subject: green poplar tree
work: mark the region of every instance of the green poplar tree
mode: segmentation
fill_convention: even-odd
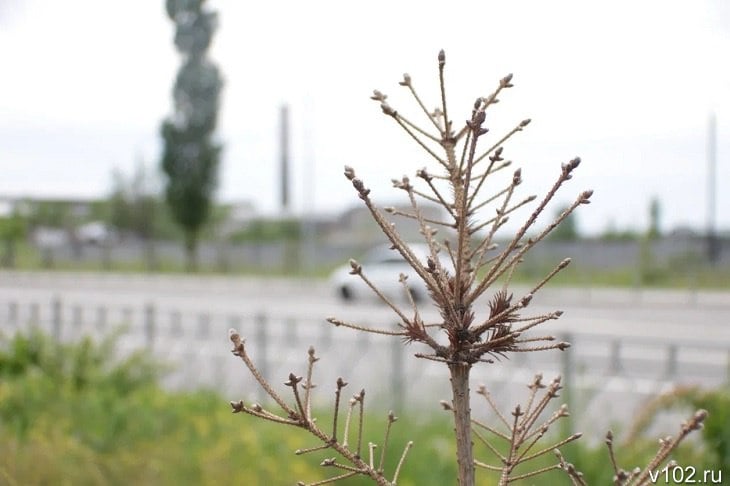
[[[214,138],[219,106],[219,98],[223,83],[217,67],[206,57],[217,22],[217,14],[203,8],[205,0],[166,0],[167,14],[176,26],[175,45],[183,58],[173,89],[174,113],[163,122],[161,130],[164,146],[162,158],[162,168],[166,176],[165,195],[173,216],[184,232],[187,267],[191,272],[197,269],[197,250],[200,231],[210,215],[213,195],[216,188],[221,146]]]

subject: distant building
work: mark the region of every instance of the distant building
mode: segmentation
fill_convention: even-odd
[[[34,197],[12,196],[0,196],[0,217],[6,214],[11,214],[16,211],[22,215],[27,216],[38,213],[41,207],[51,207],[62,208],[63,212],[77,220],[85,220],[92,217],[93,213],[93,206],[100,203],[102,201],[95,199],[65,198],[59,197]],[[57,222],[59,225],[63,224],[62,220]]]
[[[14,212],[15,208],[15,204],[11,201],[7,199],[0,198],[0,217],[7,217],[11,216]]]
[[[221,223],[218,230],[222,236],[229,236],[244,228],[255,218],[257,213],[254,204],[250,201],[240,201],[236,202],[220,204],[226,214],[225,218]]]
[[[366,247],[385,242],[386,238],[381,229],[375,221],[366,206],[355,206],[345,211],[335,220],[334,224],[328,233],[327,238],[331,243]],[[419,223],[414,219],[400,215],[389,214],[382,208],[380,209],[389,221],[393,222],[405,241],[422,241],[423,237],[420,232]],[[450,217],[443,208],[434,204],[424,204],[419,206],[423,217],[430,220],[448,222]],[[396,211],[408,214],[414,214],[411,205],[398,205],[393,207]],[[448,230],[441,226],[429,224],[439,230],[439,235],[443,235]]]

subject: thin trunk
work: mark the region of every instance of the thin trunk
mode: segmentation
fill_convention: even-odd
[[[100,244],[101,256],[101,260],[102,268],[106,271],[110,271],[112,266],[111,261],[111,248],[112,242],[107,238],[103,239]]]
[[[217,262],[218,268],[221,273],[226,273],[230,271],[229,246],[228,242],[221,238],[220,238],[217,244],[216,252]]]
[[[153,272],[158,270],[157,254],[155,246],[155,240],[150,236],[144,236],[144,250],[146,266],[148,272]]]
[[[185,236],[186,265],[186,270],[189,272],[197,272],[198,268],[197,239],[197,234],[194,232],[187,232]]]
[[[2,266],[8,268],[15,268],[16,240],[12,238],[6,238],[5,241],[5,249],[2,260]]]
[[[473,445],[471,435],[471,417],[470,400],[469,377],[471,366],[457,363],[449,365],[452,391],[452,404],[454,411],[454,420],[457,448],[458,482],[459,486],[473,486],[475,482],[475,470],[473,456]]]

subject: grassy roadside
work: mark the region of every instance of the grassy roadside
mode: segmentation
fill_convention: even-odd
[[[126,484],[155,485],[242,484],[275,486],[293,484],[295,480],[316,481],[335,475],[335,471],[318,466],[323,459],[334,455],[327,450],[304,456],[295,456],[293,451],[318,444],[301,430],[231,414],[227,400],[241,397],[224,397],[212,391],[170,392],[156,385],[162,369],[147,354],[140,353],[121,360],[114,357],[114,338],[99,344],[87,340],[61,345],[38,333],[28,336],[0,337],[0,484],[17,485],[61,484],[118,485]],[[392,473],[404,445],[411,439],[414,444],[398,485],[440,486],[455,483],[453,428],[445,412],[400,418],[393,428],[385,471]],[[675,458],[682,464],[718,469],[728,462],[718,458],[726,449],[730,395],[719,391],[712,400],[700,403],[718,418],[707,424],[708,436],[704,443],[696,441],[683,447]],[[588,439],[564,451],[568,460],[575,463],[591,484],[605,484],[612,475],[604,447],[588,445],[601,441]],[[645,463],[656,447],[656,440],[640,438],[621,448],[619,460],[628,467]],[[379,410],[377,402],[369,405],[363,440],[382,444],[386,410]],[[494,465],[499,461],[483,444],[475,443],[476,458]],[[478,485],[495,485],[494,475],[480,471]],[[558,473],[543,477],[547,484],[564,484],[565,477]],[[530,465],[531,469],[553,464],[549,454],[538,463]],[[323,425],[332,419],[329,410],[318,416]],[[362,480],[349,480],[338,484],[363,485],[372,483]],[[532,484],[529,479],[515,484]]]
[[[711,289],[726,290],[730,289],[730,268],[703,266],[698,266],[691,268],[658,268],[643,272],[634,266],[629,266],[606,269],[586,269],[577,264],[572,264],[550,281],[550,286],[581,287],[658,288],[669,289]],[[527,284],[538,281],[553,268],[548,265],[542,264],[528,269],[521,269],[516,272],[513,282]]]
[[[578,287],[592,287],[690,289],[711,289],[730,290],[730,267],[711,266],[700,262],[685,262],[680,265],[649,266],[633,265],[603,269],[585,268],[575,261],[551,280],[551,286]],[[51,267],[45,266],[39,252],[28,245],[19,245],[13,270],[32,271],[96,272],[186,274],[183,261],[159,258],[152,273],[144,261],[114,262],[105,266],[101,260],[55,261]],[[201,265],[198,273],[203,275],[251,276],[260,277],[300,277],[326,279],[339,264],[311,267],[276,266],[272,267],[246,266],[237,263],[226,265]],[[530,284],[538,281],[554,268],[557,261],[529,261],[519,267],[514,275],[513,282],[519,284]]]

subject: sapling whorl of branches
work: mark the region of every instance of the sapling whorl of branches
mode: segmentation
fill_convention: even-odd
[[[504,159],[506,142],[529,125],[529,119],[518,122],[512,129],[483,148],[488,131],[485,125],[487,111],[512,84],[511,74],[502,78],[493,93],[475,99],[469,118],[458,128],[449,117],[444,73],[445,55],[441,50],[438,59],[440,106],[432,112],[426,109],[409,75],[405,74],[400,84],[408,89],[426,116],[428,125],[424,129],[389,105],[386,94],[376,90],[371,98],[379,103],[383,113],[392,119],[435,160],[437,173],[425,167],[415,174],[426,186],[420,190],[406,177],[394,181],[394,187],[405,192],[430,253],[426,261],[419,260],[394,226],[373,202],[369,190],[351,167],[345,168],[345,174],[392,245],[425,282],[442,320],[437,327],[426,327],[412,298],[410,311],[401,310],[384,295],[377,293],[400,317],[400,333],[406,341],[423,343],[431,350],[417,356],[442,362],[449,367],[460,485],[474,484],[474,462],[472,447],[469,379],[472,365],[514,352],[526,352],[568,348],[569,344],[555,341],[553,336],[528,336],[524,333],[541,323],[559,317],[559,312],[529,316],[522,315],[536,292],[571,261],[566,259],[522,297],[516,298],[507,289],[515,269],[523,260],[523,256],[580,205],[589,203],[592,191],[584,191],[555,220],[535,233],[533,228],[539,216],[580,163],[579,157],[563,164],[552,186],[542,198],[524,223],[502,249],[495,244],[495,236],[514,211],[537,199],[533,196],[523,199],[516,198],[516,190],[522,181],[521,169],[516,169],[505,187],[496,191],[490,182],[497,173],[512,164]],[[452,230],[453,237],[440,240],[434,224],[423,217],[421,209],[423,200],[441,205],[449,219],[439,224]],[[474,303],[501,279],[501,287],[492,295],[488,309],[478,309]],[[362,268],[354,262],[352,271],[368,282]],[[440,344],[434,333],[446,333],[449,344]],[[439,255],[442,251],[454,265],[448,269]],[[479,218],[491,204],[496,215]],[[488,187],[493,193],[485,196]]]
[[[563,163],[544,196],[516,197],[523,177],[519,167],[501,186],[492,182],[513,163],[506,159],[506,143],[530,123],[529,118],[518,122],[507,133],[491,138],[485,125],[487,111],[512,84],[512,74],[501,79],[492,93],[476,98],[467,121],[457,126],[449,116],[444,71],[445,53],[438,54],[439,104],[433,112],[427,109],[408,74],[398,83],[409,91],[425,117],[425,127],[406,117],[388,103],[386,95],[376,89],[372,96],[384,114],[395,122],[427,154],[433,165],[416,170],[413,182],[408,176],[393,180],[393,186],[404,193],[411,207],[409,211],[379,208],[371,197],[371,192],[350,166],[343,172],[390,243],[428,288],[430,299],[440,315],[438,323],[425,323],[405,275],[400,278],[408,302],[404,305],[390,298],[370,281],[364,267],[354,260],[350,260],[352,276],[359,278],[398,316],[398,328],[371,327],[333,317],[326,319],[335,326],[398,337],[407,343],[421,343],[427,350],[414,356],[442,363],[449,368],[452,400],[441,404],[453,414],[457,453],[459,485],[467,486],[475,484],[475,466],[498,472],[501,485],[557,468],[563,469],[575,484],[582,484],[580,474],[558,454],[558,462],[552,468],[514,475],[515,467],[580,437],[577,433],[546,448],[533,447],[555,421],[568,415],[562,407],[544,422],[537,421],[561,387],[559,377],[546,387],[538,376],[531,386],[527,404],[515,408],[510,419],[501,414],[484,387],[478,391],[495,411],[508,431],[504,433],[471,418],[469,381],[472,368],[476,363],[493,363],[495,357],[506,357],[512,353],[565,350],[570,343],[556,341],[554,336],[527,333],[540,324],[559,318],[561,311],[533,315],[525,314],[536,292],[571,262],[569,258],[562,261],[526,293],[517,297],[509,291],[512,276],[527,252],[539,243],[579,206],[590,203],[591,190],[582,191],[554,220],[536,230],[537,219],[580,164],[579,157]],[[258,372],[245,351],[242,339],[233,331],[234,354],[239,355],[284,415],[271,414],[259,405],[248,407],[241,402],[232,402],[234,412],[243,412],[269,420],[303,428],[320,439],[323,445],[310,450],[332,449],[348,462],[347,466],[329,458],[321,465],[337,467],[342,473],[317,485],[358,474],[368,476],[379,484],[395,484],[410,444],[405,449],[391,480],[387,479],[381,461],[376,461],[371,443],[369,461],[363,459],[362,430],[364,390],[351,399],[342,437],[337,427],[343,382],[338,379],[332,434],[323,432],[309,413],[315,351],[311,350],[306,382],[292,374],[286,385],[293,388],[295,405],[288,405]],[[385,213],[399,214],[416,220],[430,255],[420,260]],[[537,201],[535,207],[505,244],[497,244],[496,235],[515,211]],[[494,467],[474,459],[472,442],[474,435],[499,457],[500,464]],[[447,218],[442,221],[426,218],[422,209],[424,203],[441,205]],[[478,433],[479,427],[494,434],[497,440],[506,440],[506,456]],[[351,421],[359,413],[355,444],[350,442]],[[487,306],[476,301],[489,291]],[[445,236],[438,236],[438,227],[446,228]],[[545,387],[543,398],[536,394]],[[387,432],[383,452],[387,447]]]

